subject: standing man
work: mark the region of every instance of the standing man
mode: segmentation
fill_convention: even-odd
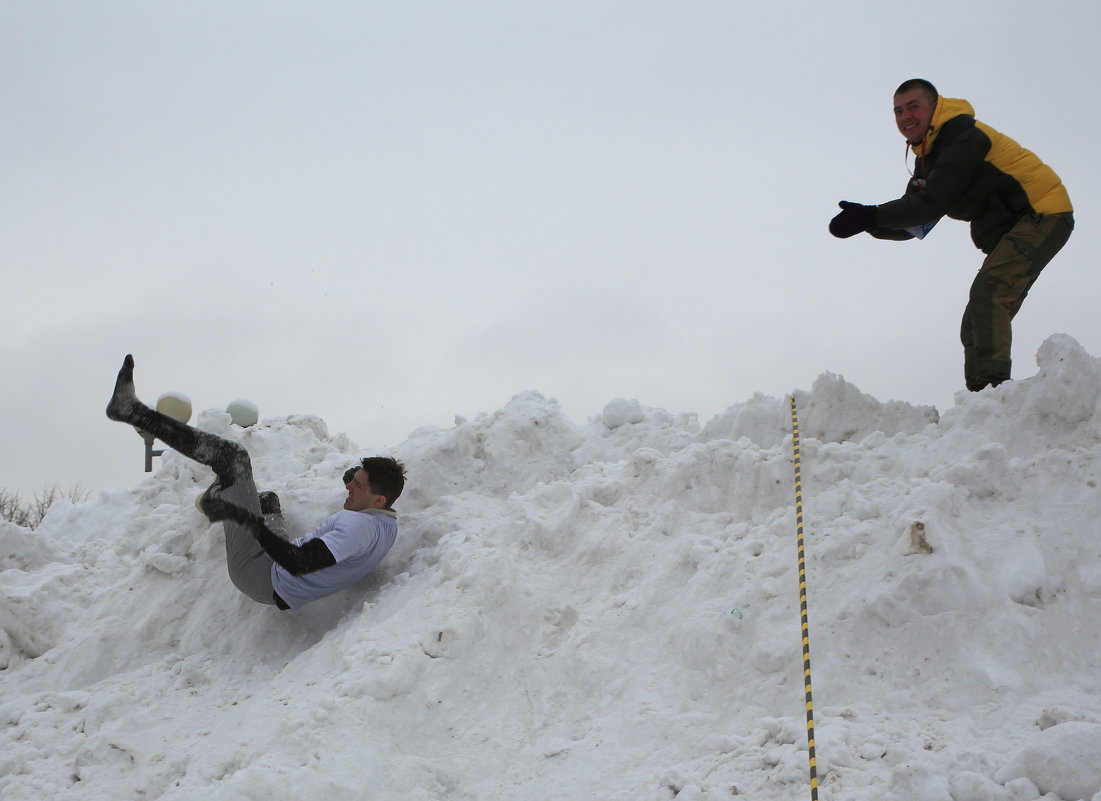
[[[896,125],[917,157],[914,170],[903,197],[877,206],[840,201],[841,212],[830,221],[829,230],[835,236],[844,239],[865,231],[880,239],[903,240],[922,237],[944,216],[970,222],[973,243],[987,255],[972,285],[961,328],[966,386],[971,392],[997,385],[1011,377],[1011,322],[1041,271],[1069,239],[1074,223],[1070,198],[1058,175],[1030,151],[977,119],[968,101],[939,96],[933,84],[923,79],[911,79],[900,85],[893,96]]]

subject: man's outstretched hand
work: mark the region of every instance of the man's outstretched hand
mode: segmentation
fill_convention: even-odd
[[[860,233],[870,231],[877,227],[877,207],[844,201],[839,201],[839,207],[843,210],[831,220],[829,227],[830,233],[839,238],[848,238]]]
[[[202,505],[202,510],[211,522],[229,520],[246,526],[253,530],[264,527],[264,522],[262,518],[250,512],[246,509],[216,496],[203,498]]]
[[[336,560],[331,551],[321,538],[314,538],[299,546],[284,540],[269,529],[262,518],[242,507],[218,497],[209,497],[203,500],[203,511],[212,522],[230,520],[250,529],[262,547],[274,561],[293,575],[298,576],[334,565]]]

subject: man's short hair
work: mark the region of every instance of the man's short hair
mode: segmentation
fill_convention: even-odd
[[[913,78],[902,83],[895,92],[894,96],[916,89],[922,89],[928,97],[932,105],[936,105],[939,95],[935,87],[930,81],[920,78]]]
[[[361,462],[362,469],[366,471],[370,487],[375,494],[382,495],[386,498],[388,507],[392,507],[403,491],[406,475],[405,466],[400,462],[390,457],[375,456],[363,458]]]

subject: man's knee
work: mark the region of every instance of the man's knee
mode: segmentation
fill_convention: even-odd
[[[221,440],[217,448],[217,452],[210,455],[209,460],[202,458],[197,460],[209,465],[214,471],[222,485],[227,488],[252,477],[251,460],[247,451],[237,443],[229,440]]]
[[[964,325],[971,329],[973,337],[975,331],[989,327],[997,294],[997,282],[990,277],[980,272],[976,277],[971,286],[968,301],[964,315]]]
[[[234,446],[231,467],[232,474],[235,480],[239,480],[252,477],[251,459],[247,451],[239,445],[233,442]]]

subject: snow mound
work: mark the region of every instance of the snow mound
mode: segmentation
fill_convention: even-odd
[[[225,575],[223,537],[193,506],[212,474],[170,451],[134,489],[54,507],[36,532],[0,524],[0,796],[6,798],[341,799],[769,799],[805,797],[808,777],[789,400],[757,395],[707,422],[618,398],[580,425],[538,392],[523,392],[496,412],[416,431],[391,453],[407,463],[411,482],[399,503],[399,542],[377,573],[358,587],[290,614],[255,604],[236,592]],[[1101,631],[1101,488],[1101,364],[1067,336],[1055,336],[1040,349],[1036,376],[959,398],[947,412],[872,398],[828,373],[795,395],[799,411],[820,796],[857,801],[1075,801],[1098,792]],[[279,492],[291,532],[304,532],[342,504],[341,473],[365,451],[309,415],[270,419],[242,430],[223,411],[207,411],[196,425],[241,442],[253,456],[259,487]]]

